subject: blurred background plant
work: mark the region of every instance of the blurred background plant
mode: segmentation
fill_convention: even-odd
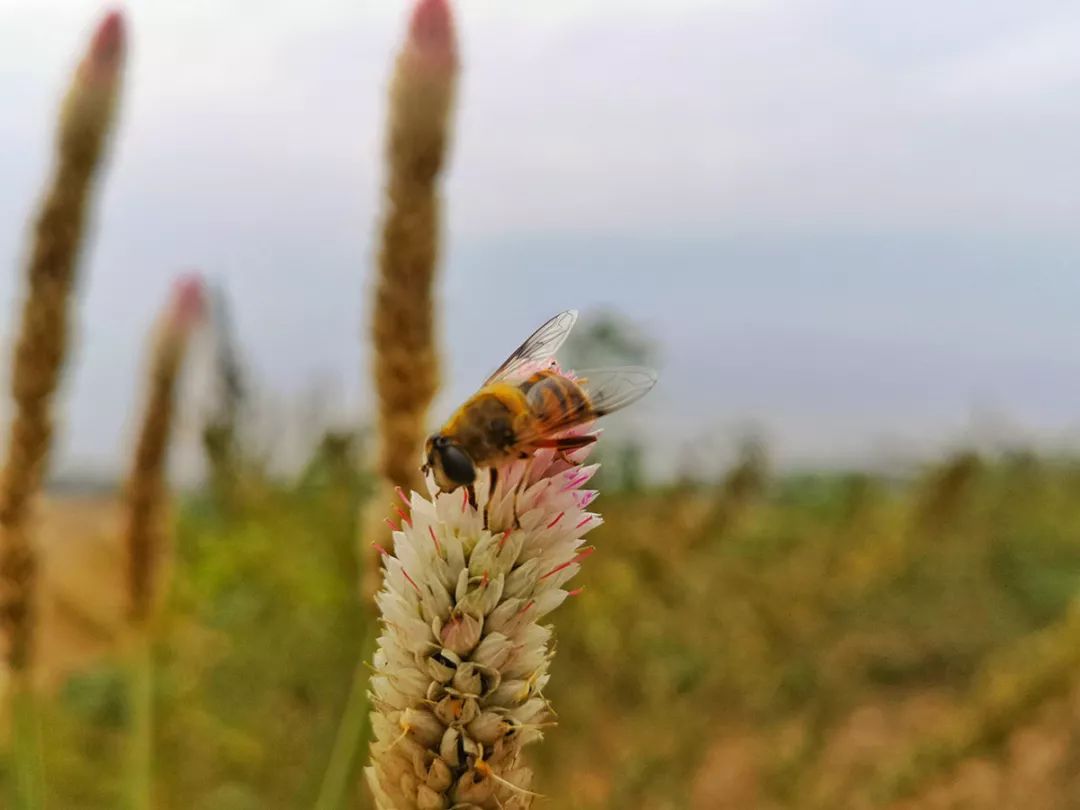
[[[773,463],[764,440],[744,439],[732,453],[714,452],[711,435],[681,454],[686,464],[674,482],[653,481],[644,417],[612,426],[602,444],[604,517],[581,597],[562,607],[550,695],[560,723],[534,753],[535,787],[554,806],[580,810],[607,808],[1051,808],[1080,806],[1080,543],[1080,464],[1072,455],[1020,450],[961,449],[935,463],[889,471],[798,471]],[[135,445],[125,500],[103,487],[37,491],[48,470],[52,396],[63,368],[70,292],[84,235],[85,207],[112,112],[123,47],[123,19],[113,14],[99,28],[62,112],[58,166],[35,227],[12,379],[15,406],[0,508],[0,562],[5,636],[5,742],[0,774],[13,807],[285,808],[371,806],[354,768],[364,755],[364,659],[373,624],[357,586],[370,567],[371,516],[388,507],[387,487],[403,480],[437,382],[434,281],[438,254],[437,182],[449,129],[453,58],[417,101],[391,106],[389,190],[379,273],[382,353],[382,462],[373,466],[363,428],[309,416],[304,462],[285,474],[268,459],[282,433],[256,427],[257,373],[242,353],[242,324],[221,286],[208,286],[214,402],[198,423],[208,475],[198,486],[166,489],[166,438],[192,418],[181,396],[173,420],[151,404]],[[588,313],[565,351],[569,366],[660,362],[657,336],[613,310]],[[389,355],[399,334],[426,357],[424,378],[408,393],[398,449],[385,457],[396,387],[408,386],[413,366]],[[169,341],[149,381],[150,403],[170,403],[179,390],[179,345]],[[451,18],[444,2],[421,0],[405,48],[432,41],[431,10]],[[435,134],[415,155],[398,137],[403,119]],[[409,119],[416,104],[435,121]],[[485,343],[482,361],[500,359]]]
[[[599,310],[587,315],[575,328],[561,352],[565,367],[584,370],[599,368],[637,365],[656,367],[659,358],[656,344],[643,329],[612,310]],[[604,442],[598,444],[593,460],[601,464],[601,470],[595,480],[595,485],[604,490],[640,491],[645,485],[645,450],[642,437],[646,432],[647,420],[631,412],[614,427],[605,426]]]

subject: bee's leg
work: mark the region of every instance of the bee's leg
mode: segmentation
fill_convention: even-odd
[[[477,499],[474,485],[466,485],[466,491],[468,500],[468,504],[475,510],[477,509]]]
[[[518,509],[518,502],[520,494],[525,488],[527,481],[527,471],[523,471],[521,476],[517,482],[513,486],[511,498],[511,529],[516,530],[521,528]],[[518,453],[517,460],[521,461],[528,460],[532,454],[529,450],[523,450]]]
[[[519,481],[514,488],[512,500],[512,528],[516,530],[521,528],[518,509],[518,500],[520,495],[526,484],[527,479],[527,475],[523,473]]]
[[[568,452],[585,447],[597,441],[597,435],[587,435],[562,437],[551,439],[545,439],[535,442],[535,447],[555,448],[557,458],[571,465],[576,464],[567,456]]]
[[[498,480],[498,469],[494,466],[489,467],[489,486],[487,499],[485,505],[484,511],[483,528],[486,529],[490,528],[490,512],[494,494]]]

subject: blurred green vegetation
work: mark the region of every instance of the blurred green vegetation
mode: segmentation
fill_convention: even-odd
[[[598,506],[607,523],[590,536],[599,549],[579,577],[585,591],[554,614],[559,643],[548,693],[560,722],[532,752],[541,791],[559,808],[872,807],[918,794],[968,757],[1007,757],[1005,742],[1046,704],[1071,693],[1080,660],[1080,611],[1069,612],[1080,586],[1080,462],[1017,453],[988,459],[965,452],[904,481],[859,474],[770,475],[760,449],[750,446],[725,478],[714,483],[646,488],[625,471],[613,470]],[[366,631],[357,602],[357,512],[368,491],[348,436],[330,436],[298,480],[285,484],[249,470],[185,499],[178,515],[177,560],[157,648],[157,792],[161,807],[217,810],[312,806]],[[104,662],[70,679],[47,711],[46,754],[52,807],[117,807],[125,714],[119,670]],[[1075,714],[1060,712],[1059,725],[1078,726]],[[365,807],[358,784],[351,806]]]

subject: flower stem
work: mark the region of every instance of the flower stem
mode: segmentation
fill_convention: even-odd
[[[363,666],[358,666],[355,671],[343,714],[341,718],[323,781],[315,805],[315,810],[338,810],[346,806],[346,797],[350,786],[355,785],[357,768],[362,754],[366,753],[369,735],[368,714],[370,710],[368,690],[369,675]],[[373,651],[376,625],[372,622],[365,632],[359,657],[359,661],[367,661]]]
[[[43,792],[43,756],[38,701],[28,674],[24,672],[13,673],[11,693],[12,727],[12,750],[15,770],[13,807],[17,810],[34,810],[44,807]]]
[[[126,806],[131,810],[148,810],[152,805],[153,759],[153,686],[154,676],[152,650],[148,634],[139,631],[130,653],[127,676],[129,727],[127,770],[125,782]]]

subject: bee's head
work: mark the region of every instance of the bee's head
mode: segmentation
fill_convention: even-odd
[[[451,492],[462,486],[472,485],[476,478],[476,468],[472,459],[459,445],[443,435],[435,434],[427,439],[425,450],[426,462],[422,468],[424,473],[431,472],[439,489],[444,492]]]

